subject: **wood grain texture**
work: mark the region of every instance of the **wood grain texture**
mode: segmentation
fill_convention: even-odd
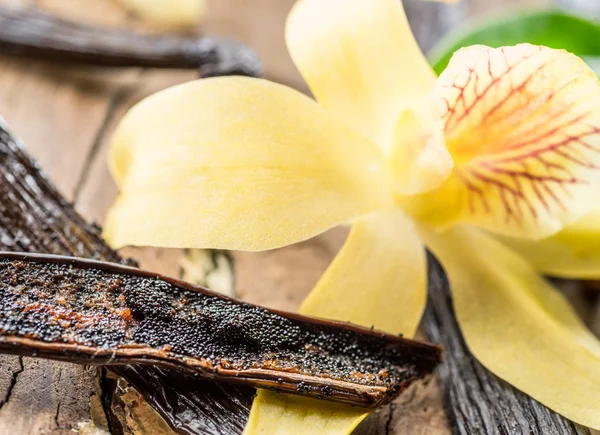
[[[0,410],[0,432],[13,434],[42,433],[54,433],[67,434],[78,428],[80,423],[86,423],[89,419],[89,404],[91,396],[97,393],[92,389],[96,370],[84,367],[78,368],[68,364],[53,364],[43,360],[16,357],[23,367],[12,372],[13,386],[4,404]]]
[[[98,130],[102,124],[113,91],[102,82],[79,77],[71,71],[41,63],[2,57],[0,68],[0,113],[16,128],[22,131],[29,144],[29,149],[52,176],[57,179],[58,186],[68,199],[72,199],[88,154],[92,147]],[[66,434],[78,429],[80,423],[87,423],[90,419],[90,398],[97,394],[94,384],[95,369],[54,362],[25,358],[2,356],[0,360],[0,384],[4,394],[0,406],[0,433],[25,435],[43,433]],[[26,3],[11,1],[13,5]]]
[[[71,200],[86,158],[90,150],[110,104],[110,91],[82,83],[43,64],[29,61],[3,58],[0,67],[0,113],[14,128],[24,132],[23,139],[28,143],[28,147],[42,165],[47,168],[50,174],[57,177],[57,185],[66,196]],[[60,151],[47,143],[63,143]],[[79,122],[73,122],[73,114],[80,114]]]
[[[450,433],[448,419],[444,411],[442,397],[437,378],[433,378],[427,382],[415,385],[395,402],[389,406],[381,408],[359,425],[352,435],[438,435]]]
[[[101,74],[89,74],[89,69],[68,67],[2,56],[0,66],[0,113],[14,129],[23,132],[22,138],[27,144],[29,150],[46,170],[50,176],[57,179],[57,186],[67,199],[72,200],[75,189],[79,181],[85,161],[94,143],[95,138],[102,125],[113,96],[119,90],[113,85],[126,78],[129,73]],[[114,20],[124,24],[127,18],[118,9],[112,12]],[[87,10],[89,14],[98,14],[98,4],[112,2],[98,1],[90,8],[78,8]],[[47,6],[61,4],[62,0],[44,0],[42,5]],[[29,4],[29,2],[12,0],[9,4]],[[62,144],[59,149],[49,144]],[[106,13],[97,15],[106,17]]]

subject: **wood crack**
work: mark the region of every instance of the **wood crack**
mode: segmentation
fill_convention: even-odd
[[[59,423],[59,418],[61,403],[61,401],[59,400],[56,407],[56,411],[54,417],[54,421],[57,429],[59,429],[61,427]]]
[[[91,168],[105,140],[111,126],[115,118],[119,108],[128,98],[133,90],[131,86],[123,86],[114,92],[109,101],[107,109],[103,119],[93,140],[91,148],[86,157],[78,180],[75,187],[73,199],[75,204],[80,198],[81,192],[86,182],[91,171]]]
[[[108,400],[109,394],[106,383],[106,378],[107,372],[105,368],[102,367],[98,369],[99,382],[100,396],[100,401],[108,427],[109,433],[113,434],[113,425],[111,417],[112,413],[110,409],[110,401]]]
[[[0,402],[0,411],[2,407],[8,403],[11,397],[13,391],[18,381],[18,377],[24,370],[23,357],[19,356],[18,358],[19,364],[19,368],[12,373],[10,382],[5,394],[4,398]]]
[[[100,400],[108,428],[109,433],[112,435],[123,435],[125,432],[120,420],[115,414],[112,408],[114,392],[116,388],[116,383],[109,378],[109,374],[107,368],[101,367],[98,374],[99,378]]]

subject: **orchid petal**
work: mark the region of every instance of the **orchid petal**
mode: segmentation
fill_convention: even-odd
[[[564,297],[535,271],[527,261],[487,234],[473,228],[459,226],[443,234],[422,228],[420,233],[427,245],[442,263],[449,277],[457,318],[468,347],[483,365],[500,377],[560,414],[584,426],[600,429],[600,342],[582,323]]]
[[[596,208],[583,217],[551,237],[536,241],[509,237],[500,237],[503,242],[523,256],[540,272],[551,276],[576,279],[600,279],[600,208]]]
[[[299,0],[288,17],[286,32],[287,45],[293,60],[321,105],[337,114],[387,151],[391,145],[391,134],[402,109],[412,100],[429,95],[435,83],[435,75],[417,44],[412,33],[400,1],[394,0]]]
[[[110,154],[111,168],[121,194],[109,213],[104,234],[113,246],[136,245],[253,250],[271,249],[304,240],[366,213],[391,207],[390,175],[386,162],[377,148],[307,97],[291,89],[263,80],[239,77],[224,77],[191,82],[168,89],[146,99],[128,113],[115,133]]]
[[[412,222],[399,210],[374,213],[358,219],[353,225],[345,245],[302,305],[300,312],[307,315],[355,323],[362,326],[375,328],[396,334],[401,333],[411,338],[416,332],[426,303],[426,261],[424,248],[414,229]]]
[[[426,260],[424,248],[415,231],[412,223],[398,210],[393,211],[374,213],[359,219],[355,222],[344,246],[299,310],[303,314],[349,322],[390,332],[414,336],[426,303]],[[254,402],[245,434],[252,435],[261,433],[278,434],[349,434],[369,412],[344,405],[333,404],[260,390],[258,396]]]
[[[363,408],[358,408],[339,403],[321,401],[304,397],[278,393],[266,390],[259,390],[252,407],[243,435],[257,435],[261,434],[278,435],[287,435],[291,434],[298,435],[349,435],[358,425],[364,419],[372,412]]]
[[[453,57],[449,66],[439,78],[434,91],[440,107],[445,107],[444,119],[446,144],[455,164],[453,174],[440,189],[406,200],[407,211],[417,218],[442,228],[456,222],[467,222],[501,234],[518,237],[539,238],[551,235],[589,211],[594,204],[588,198],[595,197],[600,181],[600,88],[597,77],[580,58],[561,50],[522,44],[513,47],[493,48],[476,46],[461,50]]]

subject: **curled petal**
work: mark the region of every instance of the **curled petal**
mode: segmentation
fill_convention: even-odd
[[[131,110],[120,124],[114,137],[110,153],[110,165],[121,193],[110,212],[105,227],[105,235],[113,246],[136,245],[257,250],[276,248],[309,238],[327,229],[369,212],[390,207],[392,203],[389,169],[378,149],[310,99],[291,89],[262,80],[238,77],[225,77],[191,82],[168,89],[146,99]]]
[[[600,402],[600,342],[582,323],[563,296],[547,282],[521,257],[490,236],[473,228],[459,226],[442,234],[422,228],[420,232],[425,242],[444,266],[450,281],[457,318],[468,346],[481,363],[494,373],[555,411],[576,422],[588,427],[600,429],[600,414],[597,407]]]
[[[288,17],[286,33],[287,43],[291,56],[319,102],[326,108],[334,112],[386,150],[390,148],[392,131],[402,108],[407,100],[429,94],[435,82],[435,76],[414,39],[400,0],[299,0]]]
[[[501,240],[524,257],[540,272],[551,276],[576,279],[600,279],[600,208],[597,207],[574,223],[569,225],[551,237],[539,240],[532,240],[508,237],[501,237]]]
[[[426,261],[424,248],[416,233],[412,224],[399,210],[375,213],[358,219],[354,224],[347,240],[340,252],[302,306],[300,312],[308,315],[350,322],[391,332],[412,336],[416,332],[426,301]],[[313,400],[299,400],[292,396],[261,391],[254,402],[245,434],[271,433],[348,435],[368,413],[351,407],[327,404]]]
[[[588,200],[597,192],[600,179],[600,88],[596,76],[581,59],[564,51],[524,44],[496,49],[482,46],[474,46],[457,52],[437,82],[434,92],[440,106],[446,108],[444,117],[446,143],[455,164],[453,174],[440,189],[409,201],[408,207],[412,213],[432,224],[443,226],[459,221],[472,223],[492,231],[511,236],[538,238],[553,234],[588,211],[593,204]]]
[[[451,174],[453,165],[452,159],[446,147],[442,120],[428,98],[412,104],[402,111],[394,127],[390,157],[394,174],[394,186],[397,193],[404,195],[413,195],[425,192],[440,187]]]

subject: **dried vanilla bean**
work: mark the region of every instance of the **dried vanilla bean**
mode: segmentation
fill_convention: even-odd
[[[267,309],[242,302],[181,281],[122,265],[78,258],[35,254],[0,252],[0,352],[36,356],[87,364],[147,364],[186,370],[202,376],[305,395],[367,407],[374,407],[389,402],[414,381],[432,372],[440,360],[441,350],[437,347],[347,324],[317,319]]]
[[[198,69],[203,77],[223,75],[238,75],[257,76],[261,74],[261,66],[254,52],[249,48],[237,42],[213,37],[198,37],[170,35],[146,35],[125,30],[94,27],[69,21],[29,8],[0,7],[0,54],[15,54],[55,62],[65,62],[97,66]]]

